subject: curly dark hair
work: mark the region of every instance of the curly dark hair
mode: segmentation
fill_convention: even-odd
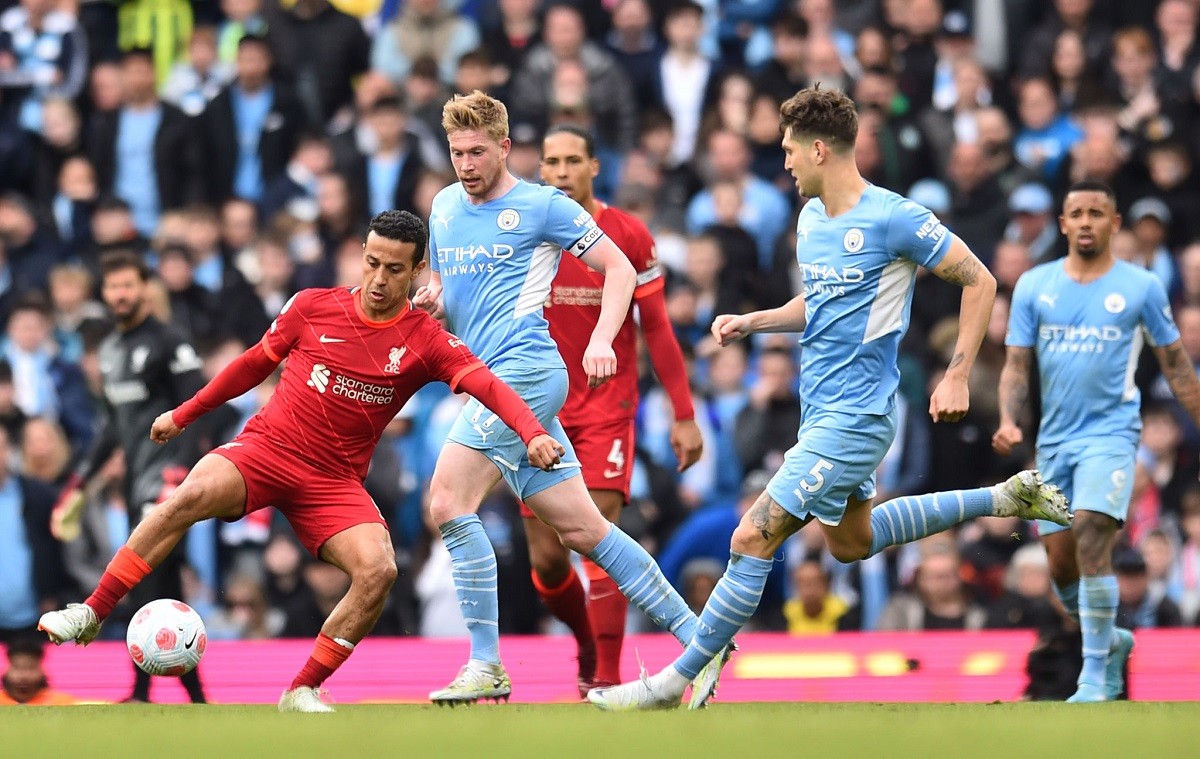
[[[780,108],[780,131],[785,134],[790,127],[793,139],[800,137],[820,139],[836,152],[845,152],[853,150],[858,132],[858,117],[854,101],[842,90],[821,90],[818,86],[801,90],[782,104]]]
[[[413,266],[423,260],[428,243],[428,231],[423,221],[417,216],[409,211],[399,210],[389,210],[377,214],[370,222],[368,232],[373,232],[379,236],[391,240],[415,244],[416,249],[412,260]]]

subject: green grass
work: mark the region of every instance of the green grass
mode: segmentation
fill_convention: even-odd
[[[335,715],[280,715],[270,706],[92,706],[0,709],[0,757],[201,757],[217,759],[248,757],[560,757],[564,759],[646,757],[728,757],[732,759],[813,759],[820,757],[918,757],[925,759],[998,756],[1006,759],[1123,757],[1127,759],[1156,759],[1200,756],[1200,703],[1169,704],[1129,703],[1076,706],[1057,704],[937,705],[797,704],[717,704],[703,712],[606,714],[585,706],[483,705],[454,709],[407,705],[344,706]]]

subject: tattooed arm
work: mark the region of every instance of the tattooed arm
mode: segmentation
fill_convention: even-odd
[[[995,278],[959,238],[953,237],[944,259],[931,271],[940,278],[964,289],[960,307],[958,336],[952,359],[947,368],[945,377],[931,397],[930,413],[935,421],[958,421],[966,414],[969,404],[967,381],[990,320],[996,289]]]
[[[1000,423],[992,442],[994,449],[1003,455],[1008,455],[1012,449],[1023,441],[1023,433],[1019,425],[1029,395],[1030,369],[1033,354],[1032,348],[1009,346],[999,383]]]
[[[1190,358],[1182,346],[1181,341],[1177,340],[1166,346],[1155,347],[1154,351],[1164,375],[1175,397],[1195,424],[1200,425],[1200,381]]]

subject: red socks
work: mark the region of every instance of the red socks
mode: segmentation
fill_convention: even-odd
[[[147,575],[152,571],[151,567],[131,549],[123,545],[109,563],[95,590],[84,602],[93,609],[99,621],[104,621],[123,597]]]
[[[620,683],[620,659],[624,636],[628,600],[621,592],[615,582],[604,570],[585,557],[583,564],[589,580],[588,607],[591,622],[595,635],[597,659],[596,681],[608,683]]]
[[[533,584],[541,598],[553,615],[569,627],[581,649],[593,647],[592,628],[588,613],[586,595],[580,578],[572,567],[568,576],[559,586],[551,588],[544,585],[535,572],[531,572]]]
[[[353,651],[353,647],[346,647],[323,633],[319,633],[314,649],[307,662],[292,683],[290,689],[304,686],[317,688],[340,667]]]

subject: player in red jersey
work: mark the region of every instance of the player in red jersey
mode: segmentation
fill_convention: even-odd
[[[96,637],[102,622],[125,594],[163,560],[192,524],[211,517],[232,520],[267,506],[279,508],[312,554],[350,574],[351,587],[324,624],[311,657],[279,702],[280,711],[332,712],[320,699],[318,689],[376,623],[397,572],[393,548],[383,516],[361,484],[382,431],[417,388],[436,380],[479,399],[522,437],[533,465],[546,470],[559,462],[564,448],[546,433],[528,406],[465,347],[426,313],[413,307],[408,297],[414,280],[424,268],[428,233],[422,221],[408,212],[388,211],[373,218],[364,248],[361,287],[303,290],[288,302],[265,336],[188,401],[154,421],[150,438],[163,444],[204,413],[260,384],[286,356],[288,360],[274,395],[237,438],[206,455],[167,500],[142,521],[109,564],[94,593],[83,603],[43,615],[38,625],[58,644],[71,639],[84,646]]]
[[[619,372],[607,383],[591,388],[583,368],[583,356],[599,317],[604,278],[573,256],[562,256],[545,311],[551,333],[569,370],[569,393],[559,417],[575,449],[589,493],[607,520],[616,522],[629,496],[634,448],[634,417],[638,406],[637,337],[632,305],[636,305],[653,367],[671,399],[675,419],[670,438],[682,472],[697,461],[702,454],[702,437],[696,424],[684,360],[667,315],[662,275],[656,260],[654,242],[647,227],[632,215],[596,200],[592,184],[599,171],[592,134],[577,127],[562,125],[551,128],[544,138],[540,173],[544,182],[563,191],[585,208],[630,260],[638,274],[631,309],[613,343]],[[619,664],[628,601],[608,575],[588,559],[583,560],[590,584],[586,596],[566,550],[555,532],[522,506],[534,584],[547,607],[572,630],[578,645],[580,696],[585,696],[588,689],[620,682]]]

